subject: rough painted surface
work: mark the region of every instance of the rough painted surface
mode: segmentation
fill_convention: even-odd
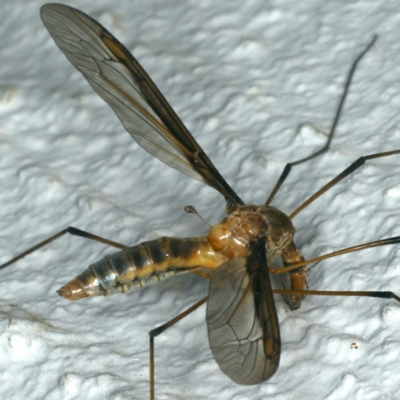
[[[377,32],[380,39],[359,66],[336,136],[328,153],[295,169],[273,204],[288,212],[361,155],[400,148],[400,41],[400,14],[397,2],[320,2],[208,1],[97,1],[95,5],[82,0],[69,2],[101,22],[132,50],[222,173],[246,202],[263,203],[286,162],[306,156],[325,141],[350,63]],[[184,205],[193,204],[208,221],[217,222],[223,215],[223,199],[210,189],[170,169],[141,150],[122,127],[117,119],[55,46],[38,18],[41,1],[1,3],[0,84],[0,262],[4,262],[28,247],[70,225],[131,245],[161,236],[196,236],[208,230],[200,220],[183,212]],[[130,294],[71,303],[56,296],[55,290],[110,250],[101,245],[72,237],[65,237],[0,272],[0,398],[9,399],[145,399],[148,395],[148,331],[178,314],[207,293],[207,282],[188,274]],[[280,369],[270,381],[254,387],[237,386],[220,372],[209,351],[203,307],[156,339],[156,398],[161,399],[396,399],[400,390],[398,363],[400,356],[400,305],[395,302],[360,298],[307,298],[299,311],[291,312],[281,298],[276,295],[283,345]],[[399,234],[400,156],[373,160],[296,217],[297,242],[307,258],[347,246]],[[309,274],[309,288],[324,290],[390,290],[400,293],[399,245],[344,256],[317,265]]]

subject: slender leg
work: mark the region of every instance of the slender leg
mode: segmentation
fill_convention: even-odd
[[[67,233],[71,234],[75,236],[79,236],[100,242],[116,248],[122,249],[126,247],[125,245],[118,243],[112,241],[82,230],[73,227],[69,227],[54,235],[32,247],[0,266],[0,270],[14,263],[20,259],[32,253],[50,243],[54,241]]]
[[[396,150],[390,151],[389,152],[377,153],[361,157],[354,162],[348,167],[319,190],[311,196],[291,213],[288,218],[293,218],[305,208],[333,186],[352,173],[365,164],[366,161],[377,158],[385,157],[397,154],[400,154],[400,149]]]
[[[392,292],[386,291],[327,291],[301,290],[297,290],[273,289],[274,294],[302,296],[310,295],[333,296],[347,296],[368,297],[388,299],[394,299],[400,302],[400,297]],[[167,329],[175,324],[190,314],[206,302],[208,298],[208,296],[199,301],[189,308],[171,320],[149,332],[150,340],[150,400],[154,400],[154,388],[155,390],[154,375],[155,368],[154,361],[154,338],[162,333]]]
[[[269,268],[270,274],[276,275],[291,271],[305,266],[306,265],[317,263],[323,260],[344,254],[362,250],[364,249],[376,247],[393,244],[400,244],[400,236],[396,236],[398,237],[393,237],[379,240],[358,245],[339,250],[314,258],[297,263],[291,265],[286,267],[280,268]]]
[[[302,290],[280,290],[278,289],[273,291],[274,294],[291,295],[311,295],[334,296],[354,296],[358,297],[362,296],[365,297],[369,297],[389,299],[394,299],[400,303],[400,297],[392,292],[388,291],[324,291]]]
[[[334,120],[332,124],[328,139],[324,147],[307,157],[287,164],[284,169],[275,186],[268,198],[265,204],[269,205],[278,191],[282,184],[285,180],[289,174],[293,166],[295,166],[307,161],[327,151],[329,147],[333,137],[336,128],[339,121],[342,109],[349,90],[354,73],[359,62],[366,53],[373,45],[377,39],[377,35],[374,35],[372,40],[370,43],[356,59],[353,63],[348,75],[344,88],[344,90],[339,103]]]
[[[208,297],[205,297],[196,303],[191,307],[174,318],[166,323],[156,328],[149,332],[150,340],[150,400],[154,400],[154,337],[158,336],[168,328],[176,323],[190,314],[198,308],[205,303]]]

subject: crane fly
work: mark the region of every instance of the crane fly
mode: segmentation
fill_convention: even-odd
[[[361,157],[329,182],[288,215],[270,205],[274,197],[294,166],[317,156],[328,149],[340,115],[356,66],[375,41],[376,36],[352,65],[326,145],[310,156],[287,164],[267,201],[262,205],[246,205],[221,175],[138,62],[122,44],[103,27],[87,15],[73,8],[58,4],[46,4],[40,9],[43,23],[58,46],[68,59],[84,76],[92,87],[112,108],[126,129],[141,147],[171,167],[217,190],[226,200],[226,217],[211,228],[207,236],[187,238],[164,237],[129,247],[75,228],[69,227],[20,254],[0,267],[4,268],[67,233],[101,242],[121,250],[91,265],[83,272],[58,290],[59,295],[69,300],[78,300],[88,297],[121,293],[179,274],[190,272],[209,278],[209,295],[169,322],[150,332],[150,398],[154,399],[154,338],[207,301],[207,322],[209,343],[214,357],[221,370],[236,383],[247,385],[259,384],[269,379],[278,370],[281,344],[278,320],[272,293],[284,294],[290,309],[298,309],[305,295],[342,295],[400,299],[393,292],[324,292],[307,290],[306,266],[338,255],[378,246],[400,243],[400,237],[393,237],[350,247],[307,260],[295,245],[292,219],[325,192],[371,159],[400,154],[400,149]],[[270,273],[276,274],[289,272],[290,290],[271,289]],[[283,261],[283,268],[272,268],[271,264],[276,257]]]

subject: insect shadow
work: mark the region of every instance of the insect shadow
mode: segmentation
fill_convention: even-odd
[[[207,236],[190,238],[178,238],[164,237],[129,247],[73,227],[69,227],[25,251],[0,267],[6,267],[67,233],[103,243],[121,250],[89,266],[86,270],[59,289],[57,294],[69,300],[78,300],[88,297],[127,292],[178,274],[190,272],[209,279],[209,295],[170,321],[150,332],[150,398],[154,400],[154,338],[168,328],[207,302],[207,322],[209,343],[214,357],[221,370],[235,382],[245,385],[254,385],[268,380],[278,369],[281,350],[281,343],[278,320],[273,293],[283,294],[291,310],[298,309],[306,295],[365,296],[400,300],[393,292],[379,291],[349,292],[307,290],[306,266],[335,256],[360,250],[400,242],[400,237],[387,238],[343,249],[307,260],[295,245],[292,219],[324,193],[371,159],[399,154],[400,150],[362,156],[311,196],[288,215],[270,205],[292,168],[325,152],[329,147],[341,113],[357,64],[376,41],[376,35],[354,62],[349,72],[342,96],[325,146],[307,157],[287,164],[264,205],[246,205],[225,180],[183,124],[150,78],[126,48],[102,26],[81,11],[61,4],[46,4],[40,9],[43,23],[58,46],[70,61],[84,76],[92,87],[112,108],[126,129],[141,147],[171,167],[217,190],[226,200],[226,217],[219,223],[211,227]],[[271,289],[270,274],[289,273],[290,289]],[[284,268],[271,268],[272,261],[278,257],[282,260]]]

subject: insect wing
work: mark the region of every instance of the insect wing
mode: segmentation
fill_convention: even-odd
[[[240,384],[250,385],[260,383],[271,377],[278,368],[279,363],[281,344],[278,321],[265,258],[265,249],[264,245],[257,245],[249,257],[233,259],[223,264],[215,270],[210,279],[210,287],[207,308],[207,319],[209,342],[214,357],[222,371],[234,381]]]
[[[85,77],[96,92],[110,105],[121,121],[125,128],[144,149],[170,166],[193,178],[205,183],[219,191],[227,200],[236,204],[244,204],[222,177],[138,62],[122,44],[103,27],[87,15],[73,8],[58,4],[46,4],[41,9],[41,19],[58,46],[70,61]]]

